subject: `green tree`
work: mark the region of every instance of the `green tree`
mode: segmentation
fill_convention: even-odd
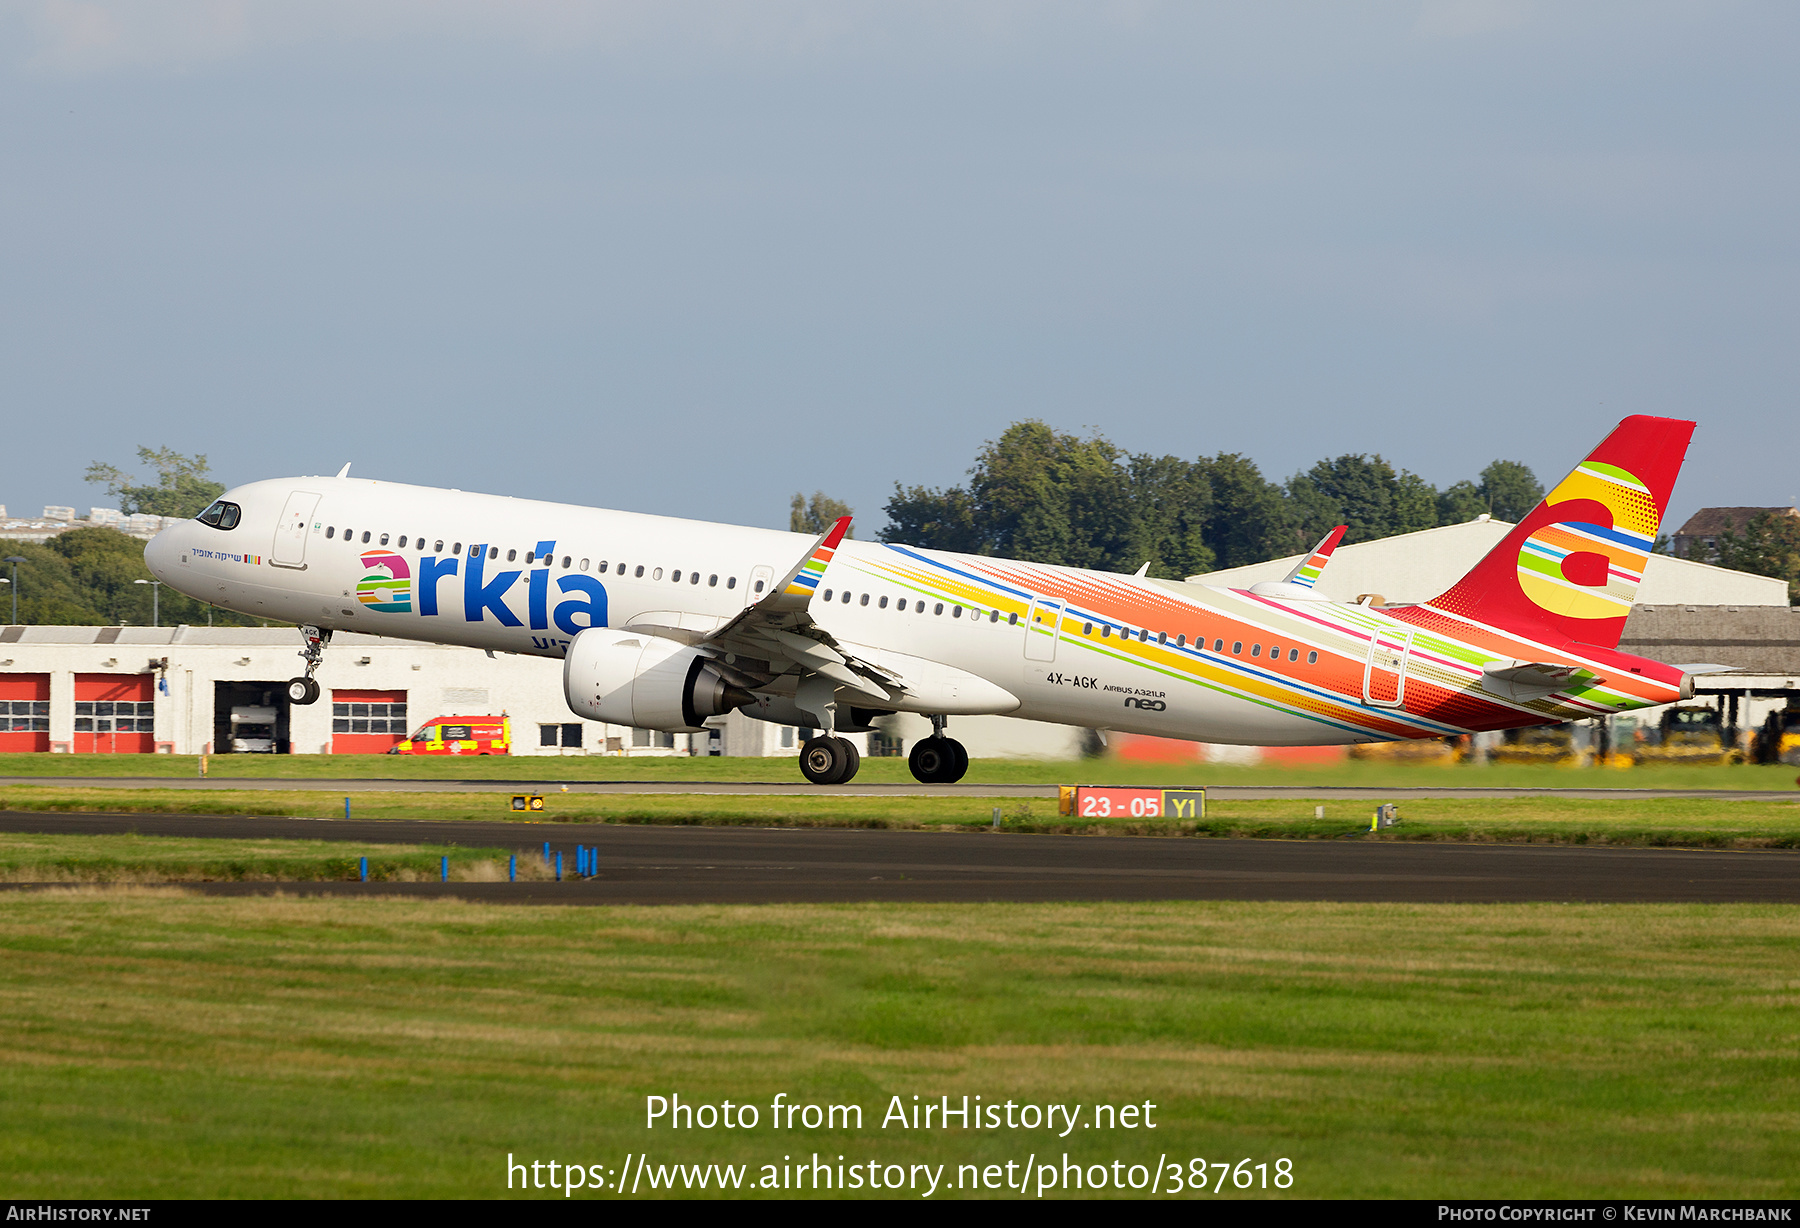
[[[852,509],[847,505],[816,490],[809,501],[802,493],[796,492],[790,506],[790,531],[815,536],[822,534],[839,518],[852,515]],[[854,538],[854,525],[846,536]]]
[[[935,489],[918,486],[903,488],[896,482],[895,492],[884,507],[889,522],[878,535],[881,541],[963,553],[985,553],[985,541],[975,522],[974,504],[967,491],[959,487]]]
[[[1488,511],[1486,498],[1476,483],[1465,479],[1457,482],[1446,488],[1437,496],[1437,524],[1450,525],[1466,523],[1474,520]]]
[[[140,462],[149,466],[157,475],[156,485],[146,485],[111,464],[96,461],[86,470],[85,481],[104,485],[109,493],[119,501],[121,511],[128,515],[140,513],[177,517],[193,517],[224,492],[225,487],[208,476],[207,458],[202,453],[187,457],[168,448],[153,449],[141,446],[137,450]]]
[[[1531,469],[1519,462],[1496,460],[1481,471],[1479,491],[1493,517],[1517,524],[1544,498],[1544,491]]]
[[[1306,549],[1294,511],[1279,486],[1265,479],[1255,463],[1241,454],[1221,454],[1195,462],[1206,478],[1212,498],[1212,514],[1203,529],[1203,542],[1213,555],[1213,568],[1228,569],[1290,554]]]
[[[1423,479],[1405,470],[1396,471],[1383,457],[1355,454],[1322,461],[1290,480],[1287,490],[1308,545],[1322,537],[1338,524],[1348,525],[1347,541],[1362,542],[1435,526],[1438,520],[1438,493]]]
[[[1786,580],[1791,604],[1800,604],[1800,516],[1782,510],[1769,510],[1756,513],[1740,534],[1729,518],[1717,538],[1717,560],[1718,566]]]

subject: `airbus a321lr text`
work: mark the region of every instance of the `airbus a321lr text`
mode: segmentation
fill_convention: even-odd
[[[316,672],[335,629],[562,659],[567,704],[584,719],[671,732],[694,731],[729,711],[817,731],[800,749],[801,772],[818,785],[849,781],[860,764],[848,734],[891,712],[924,714],[934,734],[913,746],[909,766],[920,781],[955,782],[967,771],[967,752],[944,732],[949,717],[991,713],[1099,729],[1243,745],[1325,745],[1442,737],[1600,716],[1689,698],[1696,670],[1617,652],[1618,641],[1695,424],[1640,415],[1625,420],[1453,588],[1425,603],[1376,607],[1328,601],[1315,587],[1345,529],[1335,528],[1285,580],[1233,589],[847,539],[848,517],[814,541],[795,534],[348,477],[271,479],[233,488],[192,521],[162,531],[144,551],[156,578],[215,606],[299,624],[306,672],[288,683],[292,703],[317,701]]]

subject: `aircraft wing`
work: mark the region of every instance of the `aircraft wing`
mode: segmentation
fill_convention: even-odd
[[[721,628],[693,641],[713,655],[716,663],[741,676],[733,681],[742,686],[766,685],[770,676],[788,673],[817,674],[837,684],[858,690],[878,701],[892,700],[907,689],[896,673],[849,652],[812,620],[810,609],[821,577],[850,526],[851,517],[840,517],[772,590]]]

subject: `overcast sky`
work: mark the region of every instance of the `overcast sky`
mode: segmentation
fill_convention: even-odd
[[[12,514],[106,501],[80,478],[90,460],[129,462],[138,443],[204,452],[225,481],[333,471],[695,517],[782,526],[792,491],[822,489],[852,503],[871,537],[894,483],[957,483],[982,443],[1022,417],[1104,434],[1131,451],[1248,454],[1278,480],[1326,455],[1375,451],[1443,486],[1505,456],[1554,481],[1625,413],[1689,416],[1701,423],[1671,518],[1705,504],[1779,504],[1800,495],[1796,128],[1800,5],[1447,0],[1413,3],[629,2],[426,0],[0,0],[0,499]]]

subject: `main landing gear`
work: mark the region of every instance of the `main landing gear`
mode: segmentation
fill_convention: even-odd
[[[820,736],[807,740],[801,749],[800,764],[802,772],[811,783],[819,785],[843,784],[853,778],[860,768],[860,755],[854,744],[843,738],[832,736]]]
[[[307,663],[304,675],[290,679],[286,686],[287,698],[291,704],[310,705],[319,699],[321,690],[313,675],[322,661],[323,653],[330,640],[331,632],[311,625],[301,625],[299,629],[305,641],[305,646],[299,654]]]
[[[945,717],[932,716],[933,736],[916,743],[909,756],[909,767],[916,780],[925,783],[955,783],[965,775],[969,764],[969,755],[961,743],[944,735]]]

